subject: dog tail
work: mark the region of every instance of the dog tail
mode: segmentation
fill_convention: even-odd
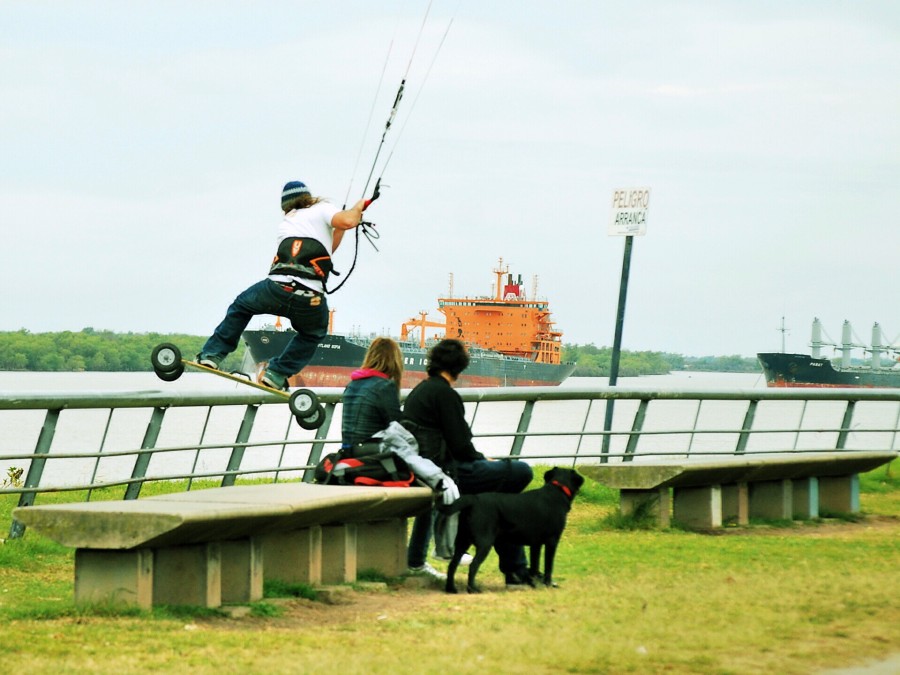
[[[472,506],[475,500],[475,495],[463,495],[448,506],[441,503],[436,504],[436,509],[441,513],[447,515],[452,515]]]

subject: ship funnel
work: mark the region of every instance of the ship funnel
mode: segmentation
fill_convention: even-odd
[[[871,352],[872,352],[871,365],[873,370],[881,368],[881,356],[882,350],[881,335],[881,331],[879,323],[875,322],[872,329]]]
[[[812,326],[811,353],[812,358],[817,359],[821,358],[822,336],[822,328],[820,320],[816,317],[814,318]]]
[[[848,368],[851,364],[852,336],[852,327],[849,321],[845,319],[842,330],[842,344],[841,348],[842,356],[841,360],[842,368]]]

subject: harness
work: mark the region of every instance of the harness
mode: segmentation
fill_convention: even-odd
[[[325,282],[333,269],[331,257],[329,253],[322,243],[312,237],[290,237],[285,239],[280,243],[268,274],[282,274],[309,279],[316,279]]]

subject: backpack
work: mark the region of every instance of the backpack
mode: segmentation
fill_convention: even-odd
[[[325,456],[316,467],[314,474],[316,483],[335,485],[355,485],[393,487],[410,487],[416,478],[403,459],[390,452],[381,452],[377,442],[365,442]]]

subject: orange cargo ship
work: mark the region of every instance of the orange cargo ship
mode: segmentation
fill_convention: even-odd
[[[438,298],[438,309],[444,316],[444,322],[429,321],[426,311],[402,324],[399,342],[405,358],[404,387],[412,387],[427,376],[427,351],[437,340],[445,337],[458,339],[466,343],[470,356],[470,365],[459,378],[456,386],[518,386],[557,385],[571,375],[576,364],[562,362],[562,332],[555,330],[548,301],[535,298],[528,299],[520,275],[515,281],[501,258],[494,272],[496,283],[492,296],[453,297],[452,286],[448,297]],[[334,335],[330,330],[309,365],[291,379],[292,386],[346,386],[352,371],[360,366],[371,338]],[[289,330],[266,329],[257,331],[245,331],[243,336],[254,361],[259,365],[280,352],[294,333]],[[429,329],[442,329],[444,333],[427,338],[425,331]],[[418,330],[418,340],[411,340],[410,334]]]

